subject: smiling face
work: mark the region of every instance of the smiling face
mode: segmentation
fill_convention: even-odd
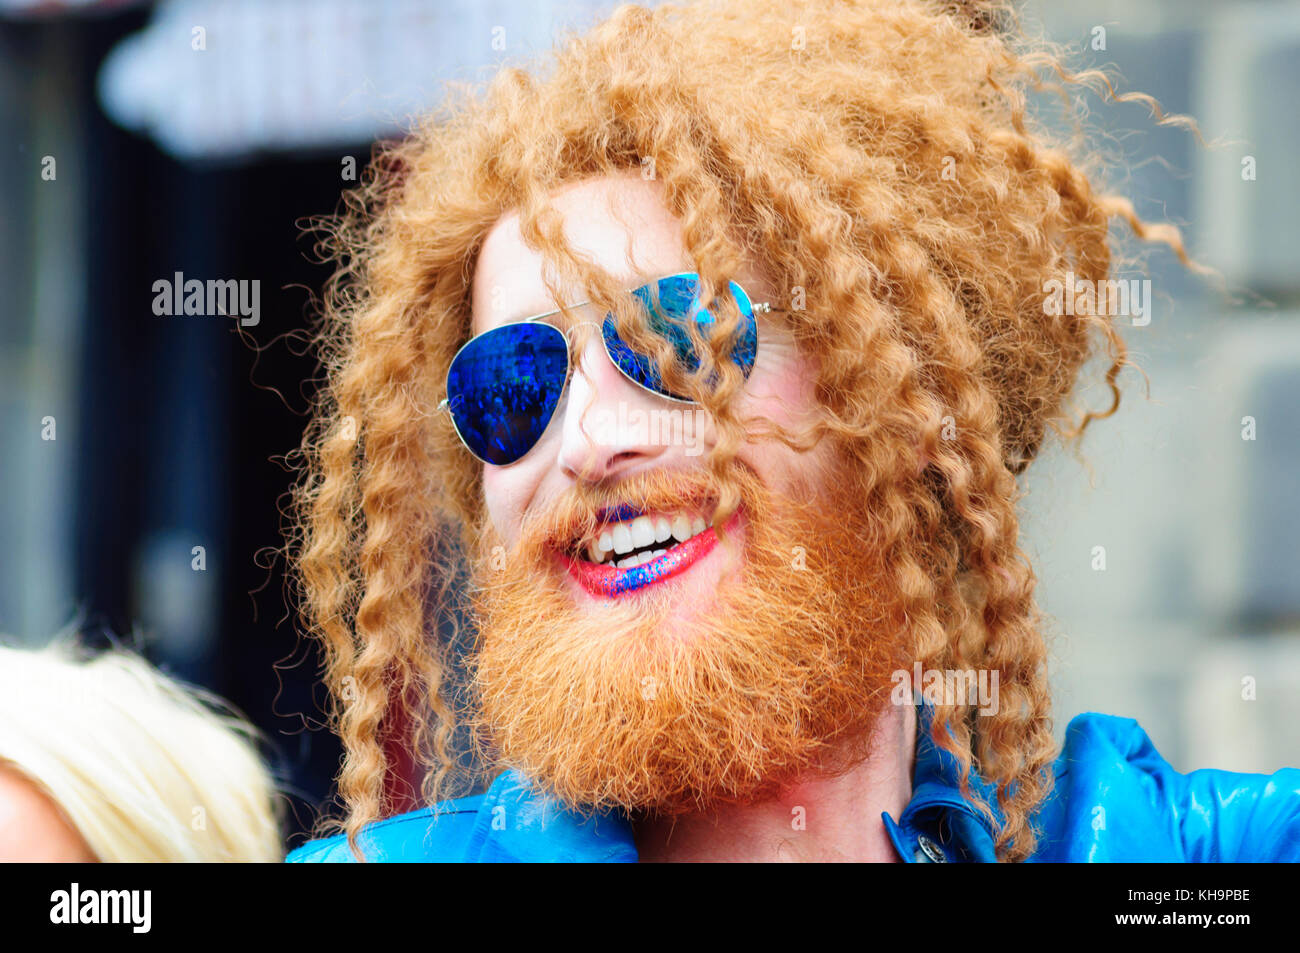
[[[582,323],[601,318],[591,307],[583,307],[570,336],[575,365],[563,399],[540,442],[517,463],[503,467],[483,465],[483,491],[490,522],[507,547],[519,544],[526,513],[543,508],[566,492],[611,487],[653,474],[700,474],[717,434],[703,409],[652,394],[625,377],[608,357],[599,334],[585,332]],[[612,512],[564,554],[577,557],[567,574],[574,599],[587,604],[655,586],[668,587],[683,613],[703,608],[724,573],[723,553],[715,549],[710,501],[684,500],[660,512]],[[682,241],[682,225],[664,206],[660,183],[634,174],[584,180],[560,190],[552,197],[571,245],[629,288],[692,268]],[[543,258],[523,243],[516,214],[505,215],[488,234],[478,259],[473,286],[473,334],[557,308],[543,284]],[[758,315],[758,356],[736,407],[740,415],[774,423],[794,432],[808,426],[818,413],[812,391],[813,370],[775,314]],[[736,458],[774,492],[789,492],[795,478],[825,472],[830,456],[823,446],[802,454],[774,441],[751,441],[741,447]],[[776,303],[780,298],[758,269],[747,266],[734,277],[754,302]],[[662,563],[649,562],[697,536],[704,537]],[[609,567],[627,568],[632,559],[648,563],[642,572],[610,574]],[[743,535],[743,512],[728,526]],[[547,319],[563,330],[570,327],[562,315]],[[568,303],[585,297],[575,291]],[[605,571],[589,572],[593,562]]]
[[[963,15],[966,5],[882,0],[826,4],[813,56],[791,57],[789,37],[808,6],[776,0],[623,8],[530,67],[506,70],[384,146],[325,237],[339,268],[326,293],[321,353],[329,380],[305,443],[292,552],[306,623],[320,639],[349,762],[339,781],[352,832],[379,815],[386,766],[376,719],[389,711],[392,683],[419,687],[426,701],[409,714],[430,795],[453,792],[458,759],[441,743],[452,726],[451,665],[429,628],[457,621],[461,547],[502,547],[490,564],[479,558],[480,695],[494,745],[508,763],[560,771],[585,754],[604,777],[690,770],[683,732],[739,761],[768,741],[793,744],[808,722],[786,717],[781,738],[751,720],[729,734],[717,726],[726,701],[778,710],[801,664],[823,674],[846,668],[859,639],[906,641],[926,668],[995,670],[1016,702],[975,723],[968,705],[938,706],[934,737],[965,764],[976,759],[1007,814],[999,854],[1023,860],[1034,842],[1028,819],[1053,756],[1046,660],[1031,562],[1020,546],[1017,479],[1055,431],[1075,432],[1116,411],[1127,350],[1112,314],[1045,315],[1042,289],[1083,270],[1101,282],[1122,264],[1109,225],[1117,216],[1187,260],[1176,228],[1142,222],[1086,173],[1095,157],[1024,113],[1024,98],[1059,61],[1050,44],[1025,34],[1013,17]],[[742,282],[755,298],[799,294],[800,310],[761,317],[757,368],[736,399],[709,401],[721,430],[715,456],[689,452],[691,444],[601,436],[584,444],[580,411],[663,407],[617,375],[583,328],[575,331],[577,376],[541,444],[510,468],[484,467],[458,445],[449,417],[435,413],[472,304],[474,331],[601,293],[705,264]],[[722,484],[741,572],[730,582],[717,546],[665,567],[638,566],[655,584],[607,585],[611,569],[566,568],[575,529],[597,530],[598,509],[654,492],[653,541],[712,475]],[[744,439],[737,414],[785,425],[815,409],[835,450],[796,455],[780,442]],[[561,269],[578,287],[545,288],[540,264],[505,211],[513,207],[552,265],[565,261],[542,213],[560,211],[571,245],[594,261]],[[663,670],[671,650],[681,661],[655,710],[627,697],[615,665]],[[1111,404],[1076,417],[1070,397],[1084,368],[1101,355]],[[640,169],[649,168],[695,212],[685,235]],[[751,476],[778,519],[764,528],[726,466]],[[597,169],[626,168],[616,184],[595,178],[546,194]],[[640,766],[632,763],[654,728],[667,738]],[[806,513],[781,501],[805,490],[818,504]],[[889,603],[882,623],[858,612],[863,602]],[[960,183],[939,175],[961,145]],[[789,635],[820,631],[821,644],[792,645]],[[822,594],[831,581],[849,587],[838,600]],[[840,552],[822,545],[846,533]]]
[[[739,446],[727,470],[740,495],[721,542],[712,524],[724,490],[707,463],[717,434],[711,425],[683,440],[690,429],[618,427],[600,423],[704,410],[649,393],[620,374],[599,338],[574,325],[572,350],[581,357],[545,434],[522,459],[508,466],[482,465],[486,517],[473,567],[479,642],[473,665],[481,734],[497,763],[520,769],[566,803],[674,812],[757,798],[830,763],[831,748],[853,760],[863,754],[850,743],[866,737],[888,698],[891,672],[901,667],[897,617],[873,554],[860,546],[867,505],[825,442],[803,452],[755,432]],[[657,183],[633,175],[584,180],[553,195],[571,245],[629,287],[689,269],[680,222],[665,209]],[[813,370],[776,314],[759,314],[757,359],[734,408],[740,418],[799,434],[817,418]],[[524,245],[513,214],[493,227],[480,253],[473,291],[474,333],[554,309],[543,283],[543,258]],[[745,267],[734,278],[755,302],[780,300],[757,267]],[[587,307],[578,322],[596,319]]]

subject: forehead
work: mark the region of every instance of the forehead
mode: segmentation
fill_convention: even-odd
[[[682,223],[664,206],[661,183],[634,174],[587,179],[563,187],[552,194],[551,202],[563,221],[565,237],[575,252],[590,259],[629,288],[650,279],[690,269],[682,237]],[[511,210],[501,217],[487,235],[476,262],[472,291],[473,333],[478,333],[500,324],[552,310],[557,306],[544,285],[544,259],[523,242],[517,213]],[[581,288],[566,288],[565,303],[573,303],[587,298]]]

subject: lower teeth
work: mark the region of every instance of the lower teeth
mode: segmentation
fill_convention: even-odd
[[[605,559],[597,563],[591,556],[591,550],[584,546],[576,553],[570,552],[570,558],[595,565],[606,565],[621,569],[633,568],[634,566],[643,564],[643,557],[649,552],[649,557],[644,559],[644,562],[648,562],[683,544],[683,540],[670,536],[659,544],[663,547],[632,554],[619,554],[613,551],[605,551]],[[635,558],[635,563],[631,562]]]
[[[670,547],[662,549],[657,549],[649,552],[648,556],[644,553],[626,557],[622,559],[610,562],[615,568],[626,569],[651,561],[665,554],[670,549],[676,547],[674,543],[674,547]]]

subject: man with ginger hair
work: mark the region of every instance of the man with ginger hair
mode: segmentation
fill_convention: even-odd
[[[290,860],[1216,860],[1300,858],[1300,771],[1264,776],[1174,772],[1132,720],[1083,714],[1055,745],[1034,574],[1018,544],[1017,477],[1038,455],[1050,429],[1072,435],[1117,409],[1126,349],[1109,316],[1048,307],[1049,282],[1108,280],[1117,266],[1108,224],[1117,217],[1191,266],[1176,229],[1139,220],[1128,200],[1104,193],[1025,111],[1025,93],[1061,63],[1050,48],[1027,41],[1008,5],[887,0],[757,1],[626,8],[560,48],[546,71],[503,70],[483,96],[464,96],[380,153],[333,236],[342,267],[329,295],[323,344],[330,379],[305,447],[310,464],[298,497],[302,542],[295,554],[307,621],[322,643],[346,760],[339,777],[344,833],[299,847]],[[1105,351],[1111,405],[1089,411],[1068,401],[1084,362]],[[421,808],[399,814],[393,746],[421,765]],[[703,455],[679,432],[633,424],[676,409],[704,414]],[[1098,85],[1100,74],[1062,70],[1071,92]],[[934,671],[981,692],[946,691]],[[477,770],[461,770],[470,740]]]

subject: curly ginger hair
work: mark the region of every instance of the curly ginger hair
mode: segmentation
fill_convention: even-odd
[[[979,717],[970,705],[936,705],[932,738],[997,789],[998,857],[1021,861],[1034,851],[1033,810],[1050,791],[1054,753],[1042,622],[1034,601],[1035,576],[1018,543],[1017,476],[1037,455],[1050,428],[1072,436],[1117,409],[1127,349],[1104,314],[1053,314],[1043,307],[1045,285],[1066,276],[1104,282],[1119,264],[1108,228],[1115,217],[1192,266],[1175,227],[1141,221],[1128,199],[1096,191],[1077,117],[1073,142],[1052,137],[1030,114],[1028,92],[1050,88],[1075,107],[1082,89],[1148,104],[1161,122],[1195,127],[1137,92],[1118,96],[1102,71],[1071,72],[1059,47],[1027,36],[1010,4],[875,0],[736,0],[646,9],[625,5],[584,35],[568,37],[545,70],[502,69],[484,90],[457,93],[401,141],[385,143],[327,231],[339,268],[327,291],[320,345],[328,377],[308,435],[292,550],[306,622],[323,644],[333,721],[348,751],[338,781],[350,844],[366,823],[391,812],[384,736],[396,721],[395,698],[409,700],[413,721],[401,740],[420,759],[424,799],[432,803],[465,781],[457,749],[456,669],[441,619],[454,601],[458,560],[485,517],[480,465],[465,452],[440,404],[447,366],[470,334],[470,288],[477,251],[501,214],[518,209],[524,238],[603,303],[620,289],[570,250],[547,202],[551,191],[576,179],[648,169],[683,225],[685,245],[708,287],[722,287],[743,259],[759,260],[788,298],[780,315],[817,366],[816,394],[826,414],[814,435],[780,437],[793,446],[829,437],[855,465],[882,528],[872,539],[906,604],[910,650],[928,668],[997,671],[1002,693],[997,714]],[[744,436],[729,407],[731,385],[701,397],[722,435],[708,463],[719,474]],[[1081,414],[1068,402],[1084,364],[1103,352],[1109,406]],[[717,526],[737,501],[724,494]]]

